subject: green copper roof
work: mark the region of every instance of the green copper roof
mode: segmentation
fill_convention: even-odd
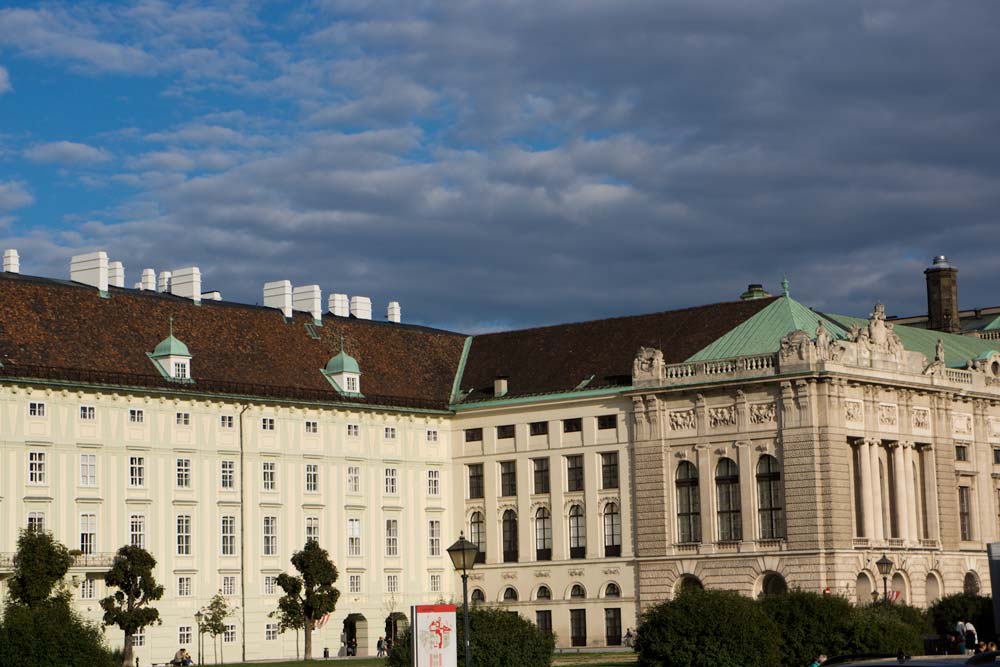
[[[330,374],[347,373],[353,373],[360,374],[360,368],[356,359],[342,351],[336,355],[326,364],[325,371]]]
[[[172,335],[170,335],[158,344],[154,350],[152,357],[157,358],[167,356],[191,356],[187,346]]]
[[[753,316],[731,330],[692,356],[686,361],[701,361],[778,352],[781,338],[794,331],[801,330],[814,337],[819,321],[823,320],[832,340],[846,338],[846,331],[824,316],[809,309],[788,296],[782,296]]]
[[[987,331],[1000,329],[1000,316],[999,315],[982,328],[983,331]]]

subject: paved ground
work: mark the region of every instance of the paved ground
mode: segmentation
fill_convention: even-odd
[[[635,653],[606,650],[593,651],[589,650],[584,652],[564,652],[556,654],[553,661],[553,667],[628,667],[636,663]],[[277,661],[242,663],[225,663],[231,667],[315,667],[319,664],[336,664],[340,667],[384,667],[385,661],[381,658],[335,658],[327,660],[320,658],[310,662],[300,661]]]

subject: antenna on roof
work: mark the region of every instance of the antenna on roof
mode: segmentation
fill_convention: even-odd
[[[789,297],[789,282],[787,276],[783,275],[783,280],[782,278],[781,284],[783,292],[783,296]]]

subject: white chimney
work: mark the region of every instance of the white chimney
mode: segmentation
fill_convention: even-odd
[[[349,308],[349,300],[347,294],[330,294],[328,298],[328,309],[333,315],[341,317],[348,317],[350,313]]]
[[[3,254],[3,271],[7,272],[16,273],[20,273],[19,256],[17,249],[6,249]]]
[[[171,294],[185,298],[191,299],[197,303],[201,301],[201,275],[199,267],[186,267],[175,270],[172,275],[169,286]]]
[[[86,284],[97,288],[102,292],[107,292],[108,286],[108,257],[105,251],[96,252],[73,256],[71,260],[70,273],[70,279],[75,282]]]
[[[507,376],[497,375],[494,381],[494,397],[501,397],[507,394],[508,390],[508,380]]]
[[[387,308],[387,320],[396,323],[400,323],[401,319],[401,308],[399,302],[395,301],[390,301]]]
[[[217,291],[211,291],[202,294],[201,296],[202,300],[222,301],[221,292]]]
[[[285,280],[271,282],[265,283],[263,289],[263,296],[264,306],[280,309],[286,318],[292,318],[292,287],[290,281]]]
[[[322,316],[322,307],[321,290],[319,285],[314,284],[312,285],[294,287],[292,292],[293,308],[296,310],[309,312],[312,316],[314,320],[321,320]]]
[[[124,287],[125,281],[125,273],[123,263],[120,261],[114,261],[109,263],[108,268],[108,273],[109,285],[117,287]]]
[[[156,288],[158,292],[169,292],[172,275],[171,271],[161,271],[159,274]]]
[[[156,289],[156,275],[154,269],[150,268],[145,268],[141,274],[141,280],[139,289],[152,291]]]
[[[350,314],[359,319],[372,320],[372,312],[371,299],[367,297],[357,296],[350,297]]]

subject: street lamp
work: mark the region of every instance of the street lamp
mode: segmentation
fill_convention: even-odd
[[[882,556],[876,563],[877,568],[883,579],[883,604],[888,606],[887,587],[887,583],[888,577],[892,571],[894,564],[892,560],[887,558],[884,552]]]
[[[202,658],[202,620],[204,615],[200,609],[194,615],[198,629],[197,642],[198,665],[201,665],[203,661]]]
[[[471,667],[468,597],[468,571],[472,570],[479,550],[477,545],[464,538],[464,533],[460,532],[460,539],[447,549],[456,570],[461,573],[463,584],[464,645],[465,657],[465,667]]]

